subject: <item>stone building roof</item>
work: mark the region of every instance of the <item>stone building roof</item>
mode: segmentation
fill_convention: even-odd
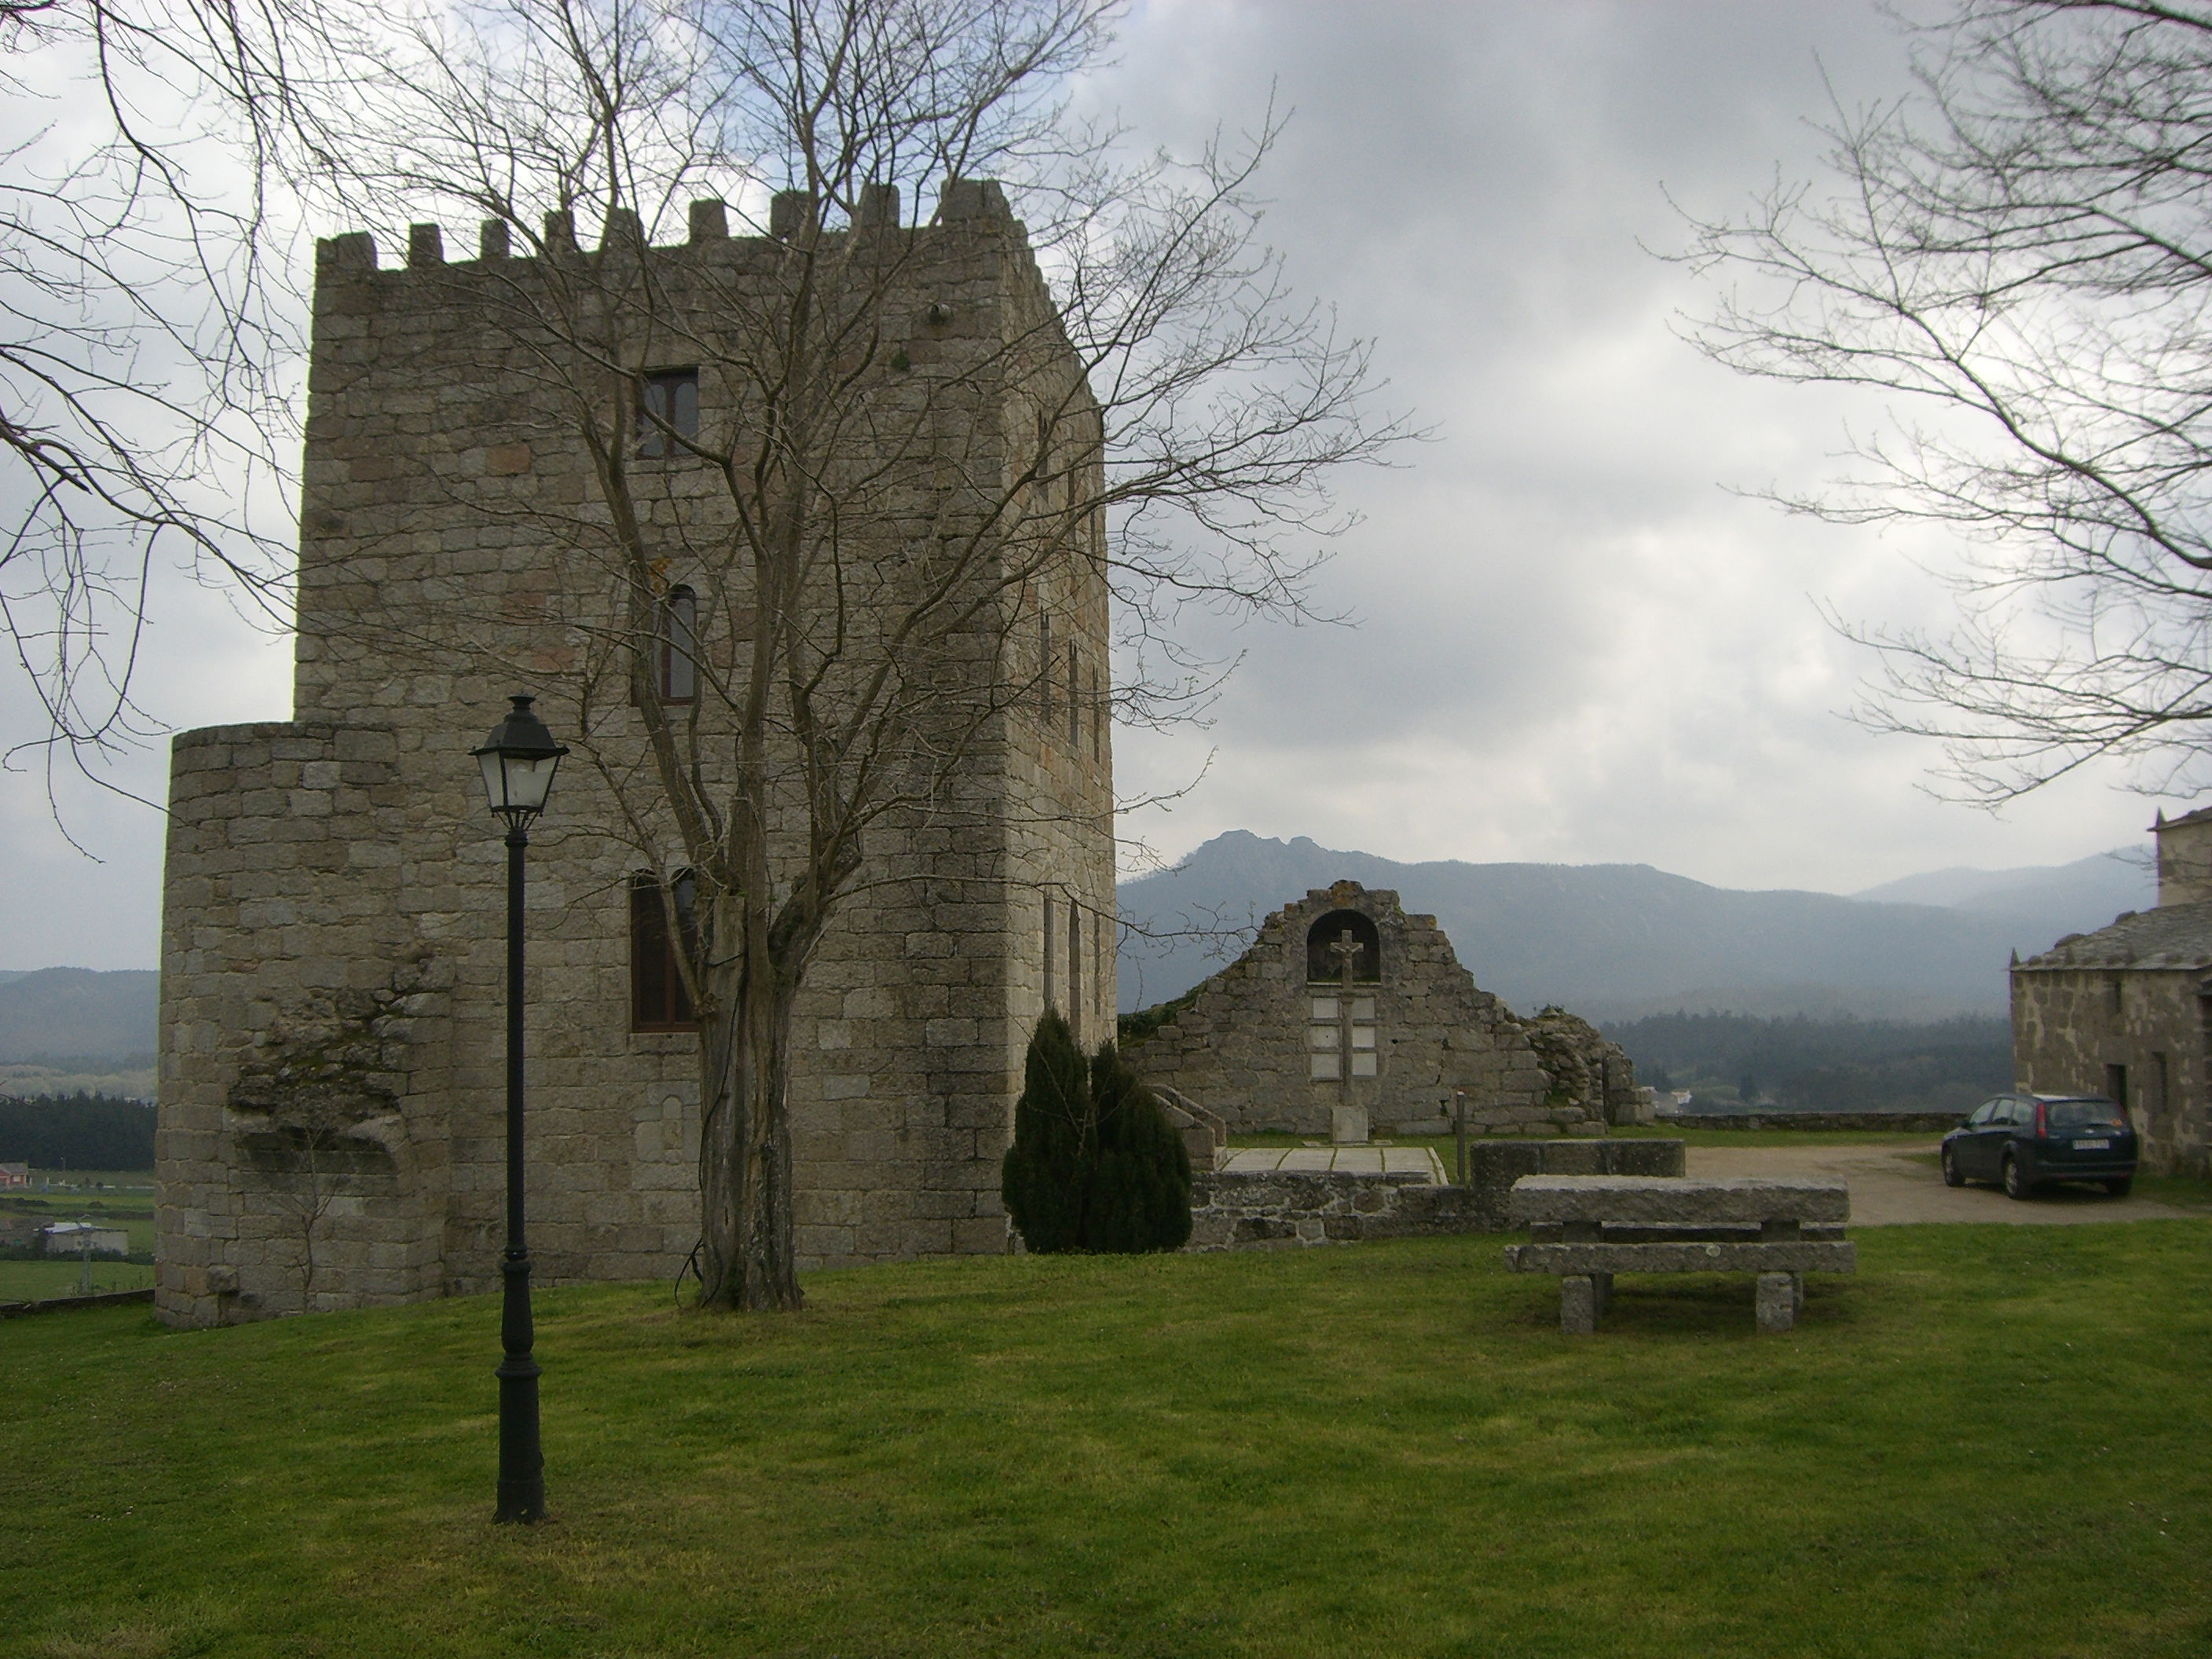
[[[2212,901],[2165,906],[2121,915],[2110,926],[2092,933],[2066,936],[2047,951],[2016,964],[2022,970],[2061,970],[2089,969],[2212,969]]]

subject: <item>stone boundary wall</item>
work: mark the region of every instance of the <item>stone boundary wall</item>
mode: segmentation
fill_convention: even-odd
[[[41,1313],[135,1304],[153,1304],[155,1295],[155,1288],[149,1286],[134,1290],[46,1298],[33,1301],[0,1303],[0,1321]]]
[[[1473,1209],[1480,1222],[1472,1231],[1498,1232],[1516,1230],[1509,1214],[1509,1194],[1513,1183],[1524,1175],[1602,1175],[1680,1177],[1686,1174],[1686,1142],[1673,1139],[1638,1138],[1635,1139],[1486,1140],[1470,1143],[1468,1188],[1474,1194]]]
[[[1192,1251],[1276,1249],[1383,1238],[1515,1231],[1506,1212],[1512,1182],[1526,1174],[1602,1174],[1682,1176],[1686,1143],[1671,1139],[1596,1140],[1486,1140],[1470,1147],[1471,1180],[1468,1186],[1437,1185],[1410,1172],[1376,1176],[1329,1171],[1210,1171],[1194,1174]]]
[[[1777,1112],[1747,1114],[1668,1114],[1658,1121],[1674,1127],[1717,1130],[1892,1131],[1901,1133],[1941,1133],[1960,1125],[1967,1113],[1870,1112]]]

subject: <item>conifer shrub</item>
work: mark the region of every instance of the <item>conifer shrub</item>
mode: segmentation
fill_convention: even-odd
[[[1035,1252],[1136,1253],[1177,1249],[1190,1236],[1190,1171],[1187,1151],[1155,1097],[1109,1041],[1086,1065],[1063,1017],[1048,1010],[1032,1036],[1025,1060],[1024,1090],[1017,1105],[1014,1139],[1002,1165],[1002,1197],[1027,1248]]]
[[[1091,1066],[1091,1093],[1099,1150],[1085,1220],[1087,1248],[1102,1252],[1135,1253],[1176,1250],[1187,1242],[1191,1231],[1191,1170],[1184,1142],[1168,1121],[1158,1098],[1109,1042],[1101,1046]]]
[[[1002,1199],[1028,1249],[1042,1254],[1082,1249],[1084,1206],[1094,1153],[1088,1069],[1066,1022],[1056,1010],[1047,1009],[1033,1033],[1026,1052],[1024,1091],[1017,1103],[1014,1137],[1002,1164]]]

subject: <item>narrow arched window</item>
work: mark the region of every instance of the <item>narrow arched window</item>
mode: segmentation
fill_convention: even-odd
[[[1053,702],[1054,659],[1050,612],[1041,606],[1038,619],[1038,655],[1039,665],[1038,689],[1040,720],[1048,726],[1053,716]]]
[[[1079,690],[1081,684],[1079,646],[1071,641],[1066,650],[1068,697],[1066,713],[1067,744],[1071,759],[1076,758],[1079,751],[1083,702]]]
[[[1079,902],[1072,895],[1068,900],[1066,945],[1067,973],[1067,1016],[1073,1033],[1079,1042],[1085,1034],[1084,1006],[1082,972],[1082,915]]]
[[[676,1031],[696,1030],[696,1015],[678,957],[678,945],[696,960],[699,936],[696,903],[696,881],[689,872],[678,875],[665,894],[659,880],[649,872],[633,876],[629,893],[631,978],[631,1029],[640,1031]],[[672,908],[677,926],[672,932],[668,923]]]
[[[697,692],[697,599],[693,590],[685,586],[672,588],[659,604],[656,645],[656,686],[663,703],[688,704],[695,701]]]
[[[699,423],[699,375],[696,368],[647,372],[639,380],[636,430],[637,453],[644,459],[663,459],[680,453],[683,447],[681,441],[696,439]]]

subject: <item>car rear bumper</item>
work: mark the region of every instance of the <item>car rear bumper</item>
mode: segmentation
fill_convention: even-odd
[[[2049,1182],[2074,1180],[2097,1181],[2130,1178],[2137,1172],[2136,1158],[2112,1160],[2068,1160],[2061,1162],[2033,1159],[2024,1160],[2025,1172],[2035,1182]]]

